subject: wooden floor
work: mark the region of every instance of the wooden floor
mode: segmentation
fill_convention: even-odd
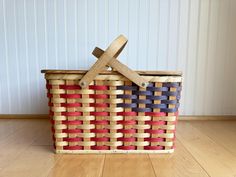
[[[9,119],[0,119],[0,177],[73,177],[82,176],[97,177],[101,176],[108,177],[140,177],[205,177],[209,176],[216,177],[236,177],[236,121],[179,121],[177,131],[177,147],[174,154],[158,154],[152,155],[142,154],[138,155],[126,154],[105,155],[101,154],[97,155],[55,155],[52,150],[49,120],[25,119],[26,120]]]

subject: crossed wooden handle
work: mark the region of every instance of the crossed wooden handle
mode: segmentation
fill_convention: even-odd
[[[99,73],[100,72],[105,70],[106,69],[106,65],[108,65],[115,69],[120,73],[133,82],[139,86],[143,88],[147,87],[149,83],[142,77],[137,73],[129,68],[125,65],[118,61],[117,57],[121,52],[124,48],[127,43],[128,40],[122,35],[120,35],[113,41],[105,51],[97,47],[93,50],[92,54],[99,59],[96,62],[90,69],[82,78],[79,83],[79,84],[82,88],[86,88]]]

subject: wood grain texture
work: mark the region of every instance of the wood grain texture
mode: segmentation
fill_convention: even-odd
[[[107,177],[114,176],[112,177],[129,176],[143,177],[146,176],[151,177],[155,177],[154,171],[153,170],[152,165],[148,156],[149,155],[133,155],[128,154],[124,155],[106,155],[106,158],[104,166],[103,175],[105,177]]]
[[[157,155],[151,154],[149,155],[156,175],[158,177],[174,177],[172,176],[181,177],[206,177],[208,176],[204,169],[198,163],[192,156],[190,152],[178,141],[177,142],[176,149],[174,153],[172,154],[163,154]]]
[[[206,134],[200,130],[199,130],[190,124],[192,123],[185,122],[181,122],[178,124],[177,135],[177,136],[180,141],[193,156],[203,167],[207,172],[210,176],[219,177],[234,177],[236,174],[236,156],[231,152],[223,146],[219,144],[213,140]],[[208,128],[210,128],[212,124],[208,123]],[[227,134],[225,134],[225,138],[227,138]],[[228,128],[226,127],[221,127],[224,128]]]
[[[205,122],[205,123],[201,121],[196,121],[191,123],[191,125],[192,125],[198,129],[203,133],[208,135],[211,139],[222,146],[226,149],[227,149],[235,155],[236,155],[236,142],[235,144],[236,137],[235,139],[236,133],[236,125],[235,121],[223,121],[225,122],[219,121]],[[211,124],[210,128],[209,128],[208,124]],[[226,127],[228,128],[225,128]]]
[[[179,177],[234,177],[236,173],[236,156],[235,152],[236,146],[235,140],[236,130],[236,121],[179,121],[177,127],[177,140],[176,149],[173,154],[154,154],[150,155],[142,154],[109,154],[105,155],[101,154],[89,155],[68,155],[54,154],[51,144],[50,124],[47,119],[0,119],[0,132],[7,137],[2,136],[0,140],[0,176],[7,177],[50,177],[54,176],[61,177],[73,176],[106,177],[138,176],[163,177],[170,177],[174,176]]]
[[[90,177],[96,177],[94,176],[100,177],[102,174],[102,170],[103,168],[105,155],[63,155],[61,159],[59,159],[59,160],[51,170],[48,176],[49,177],[66,177],[71,176],[82,177],[86,176]]]

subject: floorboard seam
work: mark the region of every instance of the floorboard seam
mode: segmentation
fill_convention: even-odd
[[[214,139],[215,138],[213,138],[205,133],[204,132],[204,136],[208,137],[211,141],[218,145],[222,147],[231,154],[235,157],[236,157],[236,154],[228,149],[227,146],[224,145],[224,144],[216,142]],[[191,124],[191,126],[192,126],[196,129],[201,132],[201,131],[198,127]]]
[[[62,157],[64,155],[59,154],[61,155],[58,154],[54,154],[56,155],[60,155],[59,156],[58,160],[57,158],[55,163],[48,171],[47,177],[49,177],[50,173],[52,170],[57,164]]]
[[[155,177],[158,177],[154,168],[154,166],[151,159],[149,153],[148,156],[151,163],[152,168],[154,172]]]
[[[104,173],[105,164],[106,160],[106,154],[104,154],[104,157],[102,170],[101,177],[103,177]]]
[[[205,174],[206,173],[208,177],[211,177],[209,173],[207,171],[198,161],[194,156],[182,142],[179,138],[177,138],[180,143],[181,143],[183,147],[191,156],[196,163],[201,167],[204,172],[205,170]]]

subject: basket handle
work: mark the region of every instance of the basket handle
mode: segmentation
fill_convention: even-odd
[[[139,86],[145,88],[147,87],[149,83],[142,77],[137,73],[126,66],[117,60],[118,55],[119,55],[125,46],[127,42],[127,39],[122,35],[121,35],[113,41],[108,48],[104,51],[101,49],[96,47],[93,52],[93,55],[100,59],[96,61],[96,62],[91,68],[81,79],[79,83],[79,84],[82,88],[86,88],[98,73],[106,69],[106,65],[110,65],[111,67],[115,69],[130,80],[135,83]]]
[[[136,72],[132,70],[125,65],[120,62],[119,62],[117,58],[113,57],[109,62],[108,65],[109,65],[130,80],[139,86],[145,88],[148,86],[148,81],[147,81]],[[103,50],[97,47],[96,46],[92,53],[93,55],[99,59],[100,57],[104,52]]]
[[[122,35],[120,35],[114,40],[106,50],[99,58],[96,62],[90,69],[82,78],[79,83],[79,84],[82,88],[86,88],[91,82],[97,74],[103,70],[104,70],[106,65],[108,64],[109,60],[113,58],[114,57],[116,58],[121,52],[125,46],[127,42],[127,39]]]

